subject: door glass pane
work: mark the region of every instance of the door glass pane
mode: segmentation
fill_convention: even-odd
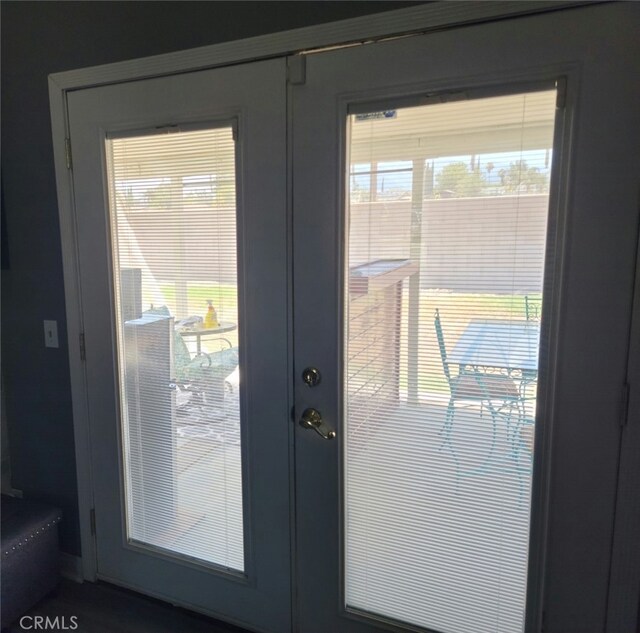
[[[349,116],[345,324],[345,592],[347,607],[446,633],[517,633],[524,623],[540,325],[556,90],[443,103]]]
[[[238,570],[243,570],[243,517],[240,444],[240,379],[237,295],[235,147],[232,127],[115,138],[106,141],[116,308],[127,534],[128,540],[194,559]]]

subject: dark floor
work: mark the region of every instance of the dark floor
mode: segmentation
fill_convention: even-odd
[[[106,583],[87,583],[80,584],[63,579],[57,592],[46,598],[26,615],[47,617],[51,620],[57,617],[57,625],[52,630],[74,630],[78,633],[246,633],[246,631],[165,603]],[[8,629],[8,633],[20,633],[26,630],[35,630],[34,619],[23,620],[24,627],[20,627],[20,619]]]

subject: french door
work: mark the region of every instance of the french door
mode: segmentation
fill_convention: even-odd
[[[77,237],[91,435],[98,577],[261,630],[290,630],[289,383],[287,332],[288,294],[285,159],[285,60],[280,60],[79,91],[69,95],[70,130],[75,153],[73,174],[77,209]]]
[[[610,108],[601,98],[625,97],[621,73],[597,64],[593,23],[587,10],[487,24],[339,49],[71,91],[67,97],[73,164],[75,225],[94,501],[98,577],[259,630],[277,633],[371,633],[384,630],[492,633],[547,631],[598,632],[605,615],[620,432],[605,420],[617,419],[627,343],[619,315],[628,313],[634,257],[632,164],[613,158],[619,148],[633,151],[622,127],[600,139],[611,168],[604,170],[599,152],[577,143]],[[569,44],[553,37],[558,28],[577,34]],[[597,205],[606,191],[606,213]]]
[[[625,75],[592,60],[608,58],[589,35],[589,10],[480,26],[306,55],[306,82],[293,86],[294,329],[296,418],[296,507],[299,628],[306,633],[361,633],[400,628],[456,633],[533,631],[580,632],[601,630],[606,607],[609,528],[594,515],[611,516],[616,483],[620,401],[630,309],[635,234],[634,175],[624,160],[602,172],[598,167],[604,147],[588,149],[575,141],[577,132],[590,136],[588,120],[609,119],[603,102],[624,104]],[[613,216],[596,202],[604,189],[618,200]],[[618,268],[604,252],[610,248],[626,261]],[[570,42],[556,38],[559,32],[574,33]],[[615,142],[633,152],[622,134]],[[623,106],[625,124],[634,125]]]

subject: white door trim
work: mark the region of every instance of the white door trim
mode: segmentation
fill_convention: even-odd
[[[73,179],[67,155],[68,119],[66,89],[59,85],[50,76],[49,86],[54,158],[56,177],[63,265],[67,327],[67,342],[69,359],[78,497],[79,522],[81,545],[81,563],[82,579],[94,582],[97,578],[97,567],[95,533],[93,516],[94,498],[93,473],[90,436],[90,420],[87,396],[87,386],[84,362],[84,345],[80,342],[83,329],[82,308],[80,292]]]
[[[433,2],[414,7],[396,10],[269,34],[154,56],[57,73],[50,76],[59,87],[67,90],[195,70],[270,57],[333,46],[368,42],[386,37],[418,33],[493,20],[577,7],[595,2],[525,0],[517,2],[501,0],[490,2],[461,1],[457,2]]]
[[[90,423],[81,337],[83,331],[82,306],[79,283],[73,177],[72,168],[67,164],[71,154],[67,150],[68,129],[67,92],[89,87],[204,69],[341,45],[371,42],[389,37],[421,33],[477,23],[592,5],[594,2],[541,1],[537,0],[481,2],[464,0],[459,2],[437,2],[345,20],[150,57],[52,74],[49,78],[49,93],[63,263],[72,402],[80,525],[82,571],[84,579],[94,582],[97,573],[95,539],[90,516],[94,498],[91,449],[89,428]]]

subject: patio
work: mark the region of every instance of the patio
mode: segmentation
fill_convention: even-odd
[[[504,427],[499,428],[495,456],[481,472],[466,476],[459,475],[453,454],[442,447],[441,431],[447,402],[431,403],[415,408],[403,406],[390,417],[368,427],[368,431],[351,440],[348,458],[346,569],[348,591],[347,602],[351,607],[443,631],[482,633],[486,631],[509,633],[521,629],[525,596],[529,514],[528,499],[531,483],[530,456],[522,454],[517,462],[512,459]],[[481,465],[492,441],[486,412],[481,419],[479,409],[468,409],[456,416],[456,442],[466,449],[459,456],[469,469]],[[464,616],[457,618],[455,604],[481,604],[472,628]],[[400,459],[411,464],[410,470],[395,468],[388,458],[391,451]],[[496,554],[503,549],[509,549],[508,559]]]

